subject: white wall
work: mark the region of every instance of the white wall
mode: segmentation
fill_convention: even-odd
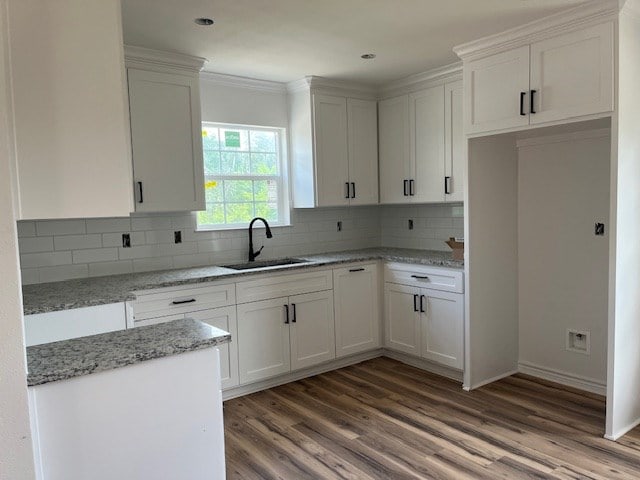
[[[609,243],[610,165],[610,129],[541,137],[518,142],[518,275],[519,297],[519,365],[526,373],[559,375],[581,387],[604,394],[606,378]],[[590,332],[590,355],[568,351],[565,342],[567,329]],[[594,222],[606,223],[605,236],[594,236]]]
[[[614,121],[613,137],[618,139],[612,150],[612,224],[610,295],[615,297],[610,305],[609,318],[609,346],[606,438],[616,439],[640,422],[640,219],[640,121],[638,80],[640,76],[640,1],[628,0],[620,17],[619,26],[619,41],[617,117]]]
[[[465,355],[464,388],[471,389],[517,371],[518,347],[517,197],[517,153],[514,139],[507,135],[470,140],[465,210],[466,229],[465,276],[466,295],[465,324]]]
[[[10,104],[8,100],[8,90],[5,52],[6,44],[6,0],[0,0],[0,197],[0,270],[2,278],[0,287],[0,478],[10,480],[26,480],[35,478],[28,409],[26,379],[26,369],[22,315],[22,307],[17,250],[16,225],[14,214],[12,196],[12,178],[10,164],[13,160],[11,141],[12,126],[9,122]]]

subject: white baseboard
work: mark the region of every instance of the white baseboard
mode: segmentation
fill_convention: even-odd
[[[627,433],[631,430],[640,425],[640,418],[638,418],[638,419],[623,428],[618,430],[615,434],[611,435],[604,434],[604,438],[609,440],[616,441]]]
[[[595,379],[581,376],[558,370],[540,366],[526,362],[519,362],[518,367],[518,372],[571,387],[605,396],[606,394],[606,384]]]
[[[474,384],[469,386],[465,386],[462,388],[466,391],[470,391],[481,387],[518,373],[518,370],[514,370],[505,372],[490,378]]]
[[[351,365],[382,356],[383,356],[383,348],[382,348],[338,359],[319,365],[300,370],[276,377],[242,386],[234,387],[227,390],[223,391],[223,401],[253,393],[285,384]]]
[[[462,371],[454,369],[431,362],[427,360],[391,350],[384,349],[383,356],[387,357],[429,372],[461,382],[463,374]]]

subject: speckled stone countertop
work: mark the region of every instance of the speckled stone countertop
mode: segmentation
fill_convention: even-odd
[[[229,333],[196,320],[182,319],[170,322],[68,340],[27,347],[28,376],[27,380],[29,386],[41,385],[47,383],[114,369],[150,360],[215,346],[229,342],[232,338]]]
[[[463,269],[463,262],[452,260],[450,252],[382,247],[308,255],[300,255],[295,258],[306,260],[304,263],[248,270],[234,270],[218,266],[191,268],[108,276],[23,286],[23,299],[25,315],[122,302],[135,299],[135,292],[149,289],[201,283],[226,279],[234,279],[268,272],[281,271],[301,270],[323,266],[371,260],[383,260],[427,265],[458,269]]]

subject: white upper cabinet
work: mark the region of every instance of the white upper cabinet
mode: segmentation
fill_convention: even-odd
[[[348,205],[350,197],[347,132],[347,117],[346,98],[315,94],[313,98],[313,109],[316,169],[317,206],[327,206]]]
[[[465,118],[466,134],[484,131],[497,130],[528,125],[528,108],[526,104],[528,100],[529,86],[529,45],[477,60],[471,61],[465,64],[464,71],[465,94],[466,102]]]
[[[409,105],[408,94],[379,101],[379,116],[378,131],[379,139],[380,203],[384,204],[395,203],[403,203],[407,201],[407,180],[410,176],[410,158],[409,147],[410,143],[409,132]]]
[[[610,112],[614,109],[614,24],[610,22],[570,32],[499,53],[477,58],[466,60],[464,66],[465,88],[465,129],[468,134],[514,129]],[[462,46],[462,58],[467,55]]]
[[[607,23],[531,44],[531,72],[530,85],[533,98],[531,102],[530,118],[531,124],[538,124],[567,118],[612,111],[614,107],[614,59],[613,23]]]
[[[463,167],[466,153],[462,114],[462,81],[456,81],[437,85],[404,95],[379,101],[380,198],[381,204],[406,203],[437,203],[451,201],[463,201],[464,195]]]
[[[444,84],[418,92],[409,95],[410,133],[410,147],[411,169],[412,174],[409,180],[409,193],[411,201],[420,203],[433,202],[441,202],[444,198],[444,179],[445,175],[444,152],[444,99]]]
[[[377,102],[370,100],[363,100],[348,98],[347,101],[349,178],[351,190],[350,205],[364,205],[377,204],[379,200],[378,173]]]
[[[343,89],[338,85],[328,85],[316,77],[311,77],[289,85],[289,108],[293,203],[294,208],[302,208],[378,204],[377,104],[372,93],[365,93],[361,96],[355,95],[352,89]]]
[[[8,22],[11,65],[11,92],[13,97],[19,203],[17,211],[18,219],[37,219],[128,216],[132,209],[132,197],[130,151],[127,115],[120,2],[96,0],[31,0],[8,2]]]
[[[204,183],[199,86],[199,71],[203,63],[203,59],[184,57],[186,61],[177,65],[169,64],[175,59],[182,61],[182,56],[172,55],[165,60],[164,66],[159,67],[157,62],[146,62],[146,56],[165,54],[135,47],[126,47],[127,73],[128,77],[135,202],[135,211],[141,212],[191,211],[204,210]]]
[[[466,140],[463,129],[463,82],[459,81],[445,85],[445,202],[462,202],[464,199],[464,166],[466,162],[467,155]]]

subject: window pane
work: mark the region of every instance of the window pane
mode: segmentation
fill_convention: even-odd
[[[221,166],[222,174],[227,175],[242,175],[250,173],[250,153],[221,152]]]
[[[276,153],[276,136],[275,132],[259,131],[251,131],[250,134],[251,141],[250,143],[251,151],[256,152],[261,152]]]
[[[225,202],[236,202],[253,201],[253,182],[250,180],[225,180],[224,182]]]
[[[198,212],[197,216],[199,224],[225,224],[224,209],[224,204],[207,204],[207,210]]]
[[[277,202],[278,198],[278,194],[277,183],[275,180],[257,180],[253,182],[254,184],[254,198],[256,202]]]
[[[220,154],[218,151],[208,150],[205,149],[203,152],[204,156],[204,170],[206,175],[221,174],[221,163]]]
[[[208,127],[203,127],[202,131],[203,143],[203,148],[206,150],[218,150],[219,148],[218,128],[212,127],[206,126]]]
[[[255,203],[255,210],[256,216],[260,216],[270,221],[278,221],[277,204],[273,203]]]
[[[249,146],[248,131],[234,128],[220,128],[220,150],[245,151],[249,151]]]
[[[277,154],[253,153],[251,155],[251,173],[258,175],[278,175],[278,169]]]
[[[249,223],[254,216],[253,203],[230,203],[226,205],[226,223]]]
[[[224,201],[223,188],[223,183],[220,181],[211,180],[209,181],[205,181],[205,198],[207,203],[221,203]]]

